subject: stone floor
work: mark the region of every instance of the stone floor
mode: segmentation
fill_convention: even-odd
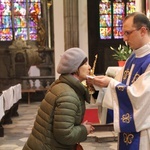
[[[34,121],[40,102],[33,102],[29,105],[25,103],[21,103],[20,102],[18,111],[19,115],[18,117],[13,117],[12,119],[13,123],[8,125],[3,125],[4,129],[4,137],[0,137],[0,150],[22,150],[22,148],[26,141],[31,131]],[[84,150],[115,150],[117,149],[116,134],[113,132],[94,132],[94,133],[89,135],[87,140],[80,144],[83,146]]]

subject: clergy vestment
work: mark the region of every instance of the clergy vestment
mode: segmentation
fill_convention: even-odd
[[[118,150],[150,150],[150,94],[150,42],[142,47],[134,51],[130,58],[127,61],[125,65],[120,72],[116,75],[115,79],[111,80],[106,90],[102,104],[104,108],[106,108],[113,111],[113,118],[112,118],[114,126],[114,130],[119,133],[118,140]],[[105,111],[105,115],[107,114]]]

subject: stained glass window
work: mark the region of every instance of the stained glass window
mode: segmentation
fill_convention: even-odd
[[[122,30],[123,18],[127,15],[133,12],[135,12],[135,0],[100,0],[99,3],[99,25],[100,39],[119,39],[123,38],[122,35]]]
[[[111,3],[110,1],[102,0],[103,1],[99,4],[100,20],[100,28],[101,38],[104,39],[104,38],[106,39],[110,39],[111,37],[111,26],[112,22],[111,17],[112,14],[110,13],[112,13],[111,8]]]
[[[39,18],[41,18],[41,5],[40,0],[0,0],[0,41],[10,41],[15,39],[20,38],[24,40],[36,40],[37,38],[37,27]]]

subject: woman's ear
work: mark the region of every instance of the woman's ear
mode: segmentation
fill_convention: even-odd
[[[79,71],[78,70],[74,73],[77,75],[79,75]]]

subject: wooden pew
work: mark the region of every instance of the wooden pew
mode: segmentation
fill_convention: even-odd
[[[27,93],[28,95],[28,104],[30,104],[30,93],[35,93],[37,91],[34,89],[22,89],[22,93]]]
[[[36,88],[32,89],[34,88],[31,88],[27,89],[22,89],[22,93],[27,93],[28,95],[28,104],[32,103],[31,102],[31,94],[30,96],[31,93],[42,92],[46,92],[47,90],[47,88]]]
[[[8,88],[1,91],[1,96],[3,97],[1,97],[3,101],[4,105],[3,106],[4,115],[3,117],[1,113],[1,117],[3,118],[0,118],[1,119],[0,122],[0,137],[3,137],[4,135],[4,129],[2,125],[5,124],[12,124],[12,120],[11,117],[15,116],[19,116],[18,111],[17,113],[19,102],[19,100],[21,97],[20,98],[21,94],[20,92],[20,95],[17,94],[20,90],[21,93],[21,85],[20,84],[16,84],[18,85],[11,86]],[[7,107],[9,109],[6,109],[6,103],[5,105],[4,99],[6,102],[7,98],[6,100],[3,92],[5,91],[7,95],[7,89],[11,88],[9,89],[11,89],[11,93],[13,97],[12,98],[13,101],[9,101],[13,103],[9,103],[12,104],[8,106],[10,107]],[[18,88],[19,90],[19,91],[17,90]]]

